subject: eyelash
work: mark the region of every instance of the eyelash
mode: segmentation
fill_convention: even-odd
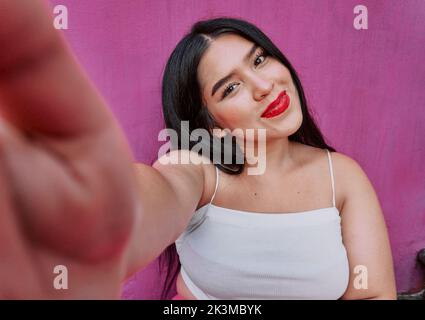
[[[234,85],[238,83],[231,83],[225,88],[222,95],[222,99],[226,97],[226,96],[232,92],[232,91],[228,90]],[[262,56],[264,56],[265,59],[262,61],[264,62],[267,56],[268,56],[266,52],[262,50],[261,52],[257,53],[257,55],[255,57],[254,62],[257,61],[258,58]]]

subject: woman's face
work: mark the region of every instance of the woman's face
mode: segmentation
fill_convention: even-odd
[[[281,62],[272,57],[264,55],[261,47],[253,48],[254,43],[234,34],[225,34],[212,42],[202,58],[198,68],[198,75],[203,101],[222,129],[228,128],[232,131],[240,127],[245,133],[245,129],[267,129],[267,139],[287,137],[297,131],[302,122],[302,113],[298,94],[289,71]],[[289,109],[277,116],[270,118],[264,118],[260,116],[270,103],[275,100],[284,89],[290,99]],[[218,86],[217,82],[231,74],[233,74]]]

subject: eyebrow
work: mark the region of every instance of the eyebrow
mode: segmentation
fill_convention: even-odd
[[[215,83],[213,87],[212,86],[212,91],[211,96],[213,96],[218,89],[232,77],[234,76],[234,72],[233,72],[228,75],[224,77]],[[244,56],[243,61],[244,62],[245,62],[249,59],[259,46],[256,44],[254,44],[247,54]]]

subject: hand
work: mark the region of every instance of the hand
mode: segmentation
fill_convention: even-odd
[[[40,0],[0,0],[0,94],[0,298],[118,298],[125,267],[124,254],[138,209],[137,184],[133,170],[131,153],[122,133],[104,102],[78,65],[58,32],[54,28],[47,4]],[[68,289],[57,290],[53,286],[53,281],[58,275],[53,272],[55,265],[64,265],[68,271]]]

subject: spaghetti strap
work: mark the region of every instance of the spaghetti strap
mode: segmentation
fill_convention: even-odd
[[[330,153],[328,149],[326,149],[328,156],[329,168],[331,176],[332,188],[332,199],[333,207],[335,207],[336,206],[335,201],[335,194],[334,177],[333,170],[332,161]]]
[[[215,190],[213,195],[211,199],[209,204],[211,204],[214,199],[214,197],[215,197],[218,186],[219,178],[219,174],[217,166],[215,166],[216,172],[216,179]]]

